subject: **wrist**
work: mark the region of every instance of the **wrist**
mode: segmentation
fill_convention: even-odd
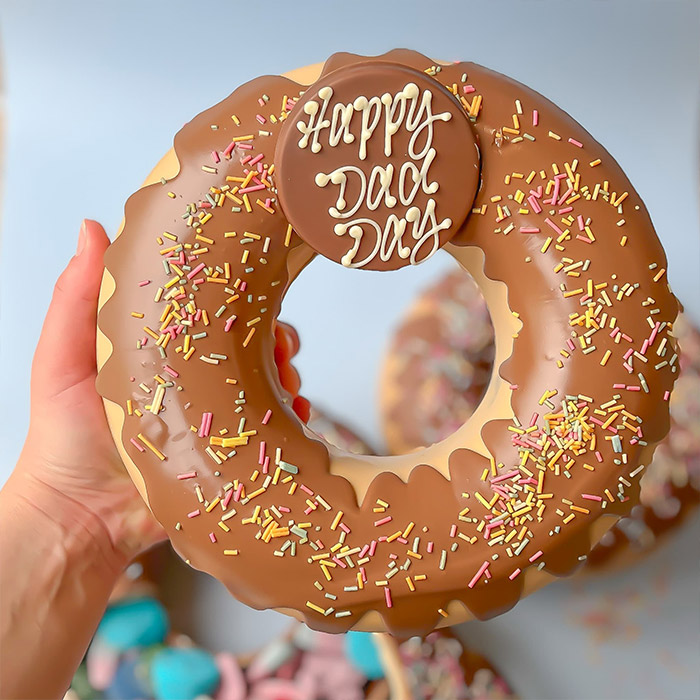
[[[53,552],[59,552],[67,560],[88,561],[105,581],[115,582],[129,562],[129,556],[115,545],[107,528],[101,518],[81,503],[34,476],[30,469],[22,468],[20,463],[2,491],[4,509],[11,509],[15,528],[24,529],[31,535],[40,535],[42,542],[51,544]]]

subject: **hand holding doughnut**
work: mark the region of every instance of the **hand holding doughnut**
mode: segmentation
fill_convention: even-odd
[[[671,328],[679,307],[667,284],[665,257],[644,206],[620,168],[600,145],[562,110],[521,84],[472,63],[437,65],[413,51],[395,51],[376,59],[337,53],[323,65],[292,77],[259,77],[186,125],[145,186],[127,201],[124,227],[106,255],[98,347],[101,369],[98,382],[118,446],[136,484],[184,559],[222,580],[237,597],[256,608],[279,608],[321,630],[384,629],[406,636],[472,616],[487,617],[505,611],[532,589],[575,569],[614,520],[629,511],[638,496],[640,475],[668,426],[668,401],[679,363]],[[274,331],[284,292],[317,252],[349,267],[388,270],[424,261],[441,246],[474,276],[490,308],[496,338],[495,372],[483,400],[471,419],[446,440],[410,455],[382,458],[345,453],[319,440],[296,417],[274,369]]]

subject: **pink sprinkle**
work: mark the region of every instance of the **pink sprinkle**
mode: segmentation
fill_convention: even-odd
[[[596,450],[595,453],[594,453],[598,462],[601,463],[603,462],[603,458],[600,452],[601,451]]]
[[[365,584],[367,582],[367,578],[365,569],[362,565],[362,567],[360,567],[360,572],[362,580]]]
[[[254,147],[250,144],[244,143],[239,143],[237,144],[238,148],[246,150],[252,150],[253,148]]]
[[[584,145],[580,142],[572,138],[570,138],[569,137],[568,142],[577,147],[582,148],[583,146]]]
[[[565,214],[570,212],[573,211],[573,206],[568,206],[566,207],[560,208],[558,212],[561,216],[561,214]]]
[[[282,505],[278,506],[278,510],[280,510],[280,512],[289,513],[291,512],[291,509],[285,506],[280,506]]]
[[[374,556],[376,549],[377,545],[377,541],[376,540],[372,540],[370,544],[369,556],[371,557]]]
[[[556,232],[560,235],[564,232],[553,222],[547,217],[545,219],[545,223],[546,223]]]
[[[301,490],[302,490],[309,495],[312,496],[314,495],[314,492],[306,486],[304,484],[300,484],[300,486]]]
[[[265,155],[261,153],[249,161],[249,165],[252,166],[256,164],[263,159],[264,156]]]
[[[473,85],[469,84],[463,86],[463,90],[464,94],[470,94],[476,91]]]
[[[342,521],[339,525],[339,528],[345,532],[346,534],[350,534],[351,533],[351,529],[344,523]]]
[[[347,565],[336,556],[335,556],[331,559],[342,568],[344,569],[347,568]]]
[[[627,352],[623,355],[623,359],[626,360],[633,354],[634,350],[631,348],[626,351]]]
[[[639,392],[641,391],[641,387],[637,385],[628,385],[627,387],[626,385],[626,390],[634,392]]]
[[[520,568],[516,568],[509,576],[509,578],[511,581],[515,579],[521,573],[521,569]]]
[[[430,555],[433,551],[434,547],[434,543],[433,541],[429,541],[427,545],[427,551]]]
[[[202,262],[187,274],[187,278],[190,279],[194,278],[199,272],[205,268],[205,263]]]
[[[187,514],[188,519],[189,518],[193,518],[196,517],[200,515],[200,510],[198,509]]]
[[[394,553],[390,553],[392,554],[389,554],[389,558],[393,560],[394,560],[398,559],[398,555]]]
[[[520,227],[520,233],[527,234],[531,234],[540,233],[540,228],[536,227]]]
[[[209,533],[209,538],[212,543],[216,543],[217,541],[215,534],[212,532]]]
[[[490,561],[485,561],[478,570],[468,585],[470,589],[474,587],[478,581],[490,565]]]
[[[515,384],[510,384],[509,387],[509,389],[513,391],[518,389],[519,387],[519,385]]]
[[[236,145],[236,143],[235,142],[231,142],[224,151],[223,153],[226,158],[229,158],[232,152]]]
[[[625,388],[625,384],[618,383],[614,383],[613,385],[613,389],[623,389]]]
[[[215,163],[219,163],[220,162],[220,158],[218,152],[215,150],[211,152],[212,158]]]
[[[456,536],[457,528],[456,524],[454,524],[451,526],[450,533],[450,537],[454,538]]]
[[[239,483],[234,495],[234,499],[237,503],[239,501],[242,494],[243,490],[244,487],[242,483]]]
[[[534,412],[531,418],[531,419],[530,423],[528,427],[532,427],[536,425],[537,421],[539,418],[539,414],[536,412]]]
[[[203,412],[201,424],[198,434],[199,437],[208,437],[210,432],[212,422],[213,414],[210,412]]]
[[[262,425],[267,425],[272,415],[272,412],[269,408],[261,421]]]
[[[141,445],[133,438],[131,438],[130,441],[140,452],[144,452],[145,448]]]
[[[225,323],[224,327],[224,331],[226,332],[230,331],[231,328],[234,322],[236,317],[230,317]]]
[[[385,524],[390,522],[392,520],[392,516],[387,516],[383,518],[374,522],[374,526],[377,527]]]
[[[258,464],[261,465],[264,463],[265,457],[266,447],[266,443],[265,441],[261,441],[259,449],[259,459]]]
[[[266,186],[262,184],[258,185],[252,185],[245,188],[241,189],[236,193],[238,194],[243,194],[255,191],[258,191],[266,189]]]
[[[227,508],[232,498],[234,493],[233,489],[229,489],[226,494],[222,502],[222,506],[225,510]]]
[[[192,472],[181,473],[177,475],[177,479],[182,480],[193,478],[197,476],[197,472],[195,471],[190,471]]]
[[[365,544],[359,553],[358,558],[361,559],[363,558],[369,549],[369,545]]]
[[[577,217],[577,221],[579,228],[580,231],[584,231],[585,227],[584,220],[582,215],[578,215]]]
[[[539,121],[539,117],[538,110],[534,109],[536,110],[533,110],[532,118],[533,126],[537,126]]]
[[[263,464],[263,468],[262,470],[263,474],[267,474],[269,470],[270,461],[270,457],[266,455]]]
[[[140,287],[143,287],[148,285],[149,283],[150,285],[150,280],[144,280],[138,283],[139,288]]]
[[[240,284],[239,288],[241,292],[245,292],[247,288],[247,283],[248,282],[244,281]]]
[[[179,373],[168,365],[164,365],[164,371],[176,378],[179,377]]]
[[[536,196],[532,195],[528,197],[528,201],[530,204],[534,212],[538,214],[541,213],[542,209],[539,203],[535,197]]]
[[[249,161],[250,161],[252,157],[251,155],[248,155],[244,157],[240,160],[241,164],[245,164]]]
[[[266,120],[262,115],[258,114],[256,116],[256,120],[261,124],[265,124],[266,122]]]
[[[393,604],[390,590],[388,586],[384,588],[386,604],[387,608],[392,608]]]
[[[589,500],[598,501],[598,502],[602,501],[602,497],[596,495],[590,494],[582,494],[582,498],[586,500]]]
[[[665,391],[663,398],[664,401],[668,401],[670,397],[670,391],[666,390],[668,391]]]
[[[505,474],[500,475],[490,480],[492,484],[504,481],[511,478],[515,476],[519,476],[520,472],[516,469]]]
[[[540,550],[537,552],[529,558],[529,561],[532,562],[536,561],[537,559],[541,557],[543,553],[542,550]]]

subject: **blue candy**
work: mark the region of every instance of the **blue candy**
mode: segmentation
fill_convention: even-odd
[[[107,609],[95,635],[104,643],[119,651],[125,651],[131,648],[148,646],[164,642],[168,629],[168,618],[165,609],[161,603],[153,598],[140,598],[136,599],[127,599],[116,603]]]
[[[104,691],[105,698],[109,700],[141,700],[150,696],[147,679],[142,677],[144,675],[143,668],[139,669],[140,660],[136,658],[129,658],[120,663],[110,684]]]
[[[376,680],[384,677],[384,672],[377,647],[370,633],[349,631],[345,636],[345,648],[349,661],[370,680]]]
[[[192,700],[203,695],[212,695],[220,683],[220,673],[212,655],[204,650],[196,648],[164,648],[155,655],[152,660],[150,677],[154,695],[157,700]]]

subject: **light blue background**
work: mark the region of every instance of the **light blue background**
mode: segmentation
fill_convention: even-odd
[[[1,0],[0,13],[9,117],[3,198],[0,328],[2,382],[0,483],[6,478],[19,452],[27,424],[30,361],[54,281],[73,252],[81,218],[98,218],[112,234],[120,222],[123,203],[170,145],[175,132],[187,120],[250,78],[323,60],[337,49],[375,54],[401,45],[439,58],[474,60],[525,82],[565,108],[614,154],[645,200],[669,256],[669,279],[693,317],[700,322],[700,237],[698,233],[698,98],[700,91],[700,2],[578,2],[525,0],[505,2],[238,2],[68,2]],[[635,586],[659,606],[640,621],[642,636],[633,644],[602,644],[598,665],[591,660],[588,634],[568,618],[581,597],[569,583],[552,586],[492,623],[467,626],[470,638],[492,652],[527,697],[576,698],[698,697],[700,693],[697,546],[697,526],[640,568],[590,585],[595,595],[612,595],[619,587]],[[379,445],[375,389],[379,360],[394,321],[418,290],[450,264],[439,257],[422,268],[394,275],[349,272],[324,261],[315,261],[290,291],[283,314],[298,327],[304,344],[298,362],[307,396],[362,430]],[[198,603],[206,639],[229,646],[249,643],[280,623],[279,616],[254,614],[234,605],[212,585]],[[670,584],[665,598],[656,592],[652,575],[668,567]],[[246,632],[232,641],[229,625],[248,622]],[[221,625],[220,609],[226,610],[227,624]]]

